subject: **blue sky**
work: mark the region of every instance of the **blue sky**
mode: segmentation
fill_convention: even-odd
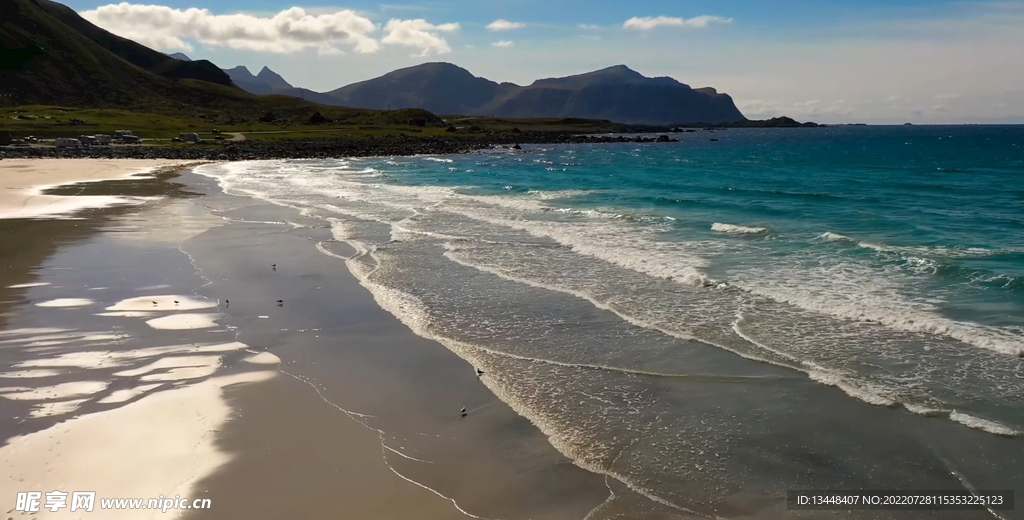
[[[265,64],[296,85],[324,91],[425,61],[450,61],[488,79],[526,84],[538,78],[572,74],[623,63],[648,76],[671,76],[694,87],[712,86],[731,95],[748,118],[783,115],[824,122],[1024,122],[1024,1],[863,0],[856,2],[793,0],[758,1],[602,0],[395,0],[391,4],[361,0],[312,0],[299,3],[268,0],[171,0],[140,4],[74,0],[67,4],[106,29],[167,52],[182,51],[196,59],[208,59],[225,68],[244,64],[255,73]]]

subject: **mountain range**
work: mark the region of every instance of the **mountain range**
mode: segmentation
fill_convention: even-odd
[[[191,60],[186,56],[169,56],[95,26],[64,5],[48,0],[0,0],[0,107],[32,105],[51,105],[69,107],[121,109],[138,112],[205,118],[209,121],[294,121],[329,120],[357,124],[444,124],[434,115],[419,109],[383,113],[376,111],[318,104],[295,97],[254,95],[239,88],[227,73],[207,60]]]
[[[265,66],[254,76],[244,65],[224,70],[238,87],[255,94],[280,94],[293,96],[324,104],[381,110],[404,108],[421,108],[437,114],[487,116],[517,118],[572,118],[601,119],[624,123],[662,125],[705,123],[732,123],[746,120],[728,95],[719,93],[713,88],[694,88],[668,77],[648,78],[622,64],[579,75],[538,80],[527,86],[496,82],[475,76],[467,70],[449,63],[433,62],[397,70],[379,77],[322,93],[295,87]]]
[[[598,119],[630,124],[667,125],[703,123],[714,124],[746,121],[729,96],[710,88],[694,88],[668,77],[648,78],[622,65],[567,77],[540,79],[527,86],[489,81],[451,63],[427,63],[401,69],[327,92],[318,92],[294,86],[265,66],[254,76],[245,66],[223,70],[207,60],[193,60],[183,54],[166,55],[95,26],[67,6],[48,0],[0,0],[0,106],[40,104],[76,107],[107,107],[170,113],[214,110],[247,118],[283,107],[311,112],[334,106],[333,114],[345,108],[379,110],[420,109],[414,117],[422,119],[426,111],[436,114],[520,118],[565,118]]]

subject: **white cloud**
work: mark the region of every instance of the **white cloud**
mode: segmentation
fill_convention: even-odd
[[[703,28],[713,23],[731,23],[733,19],[716,16],[703,15],[687,19],[676,17],[661,16],[653,17],[633,17],[624,22],[623,27],[627,29],[644,30],[650,30],[661,26],[674,27]]]
[[[488,30],[494,31],[498,31],[518,29],[525,27],[526,25],[525,23],[515,22],[511,22],[507,20],[503,19],[498,19],[486,26]]]
[[[505,40],[503,40],[503,41],[499,41],[495,42],[492,43],[492,46],[506,48],[515,46],[513,41]]]
[[[599,25],[587,24],[580,24],[577,26],[581,29],[586,30],[598,30],[601,28]]]
[[[381,42],[387,44],[407,46],[421,49],[419,56],[426,56],[432,53],[441,54],[449,53],[451,49],[446,40],[436,33],[441,32],[453,32],[459,30],[460,26],[456,23],[452,23],[437,25],[432,24],[423,19],[405,20],[392,19],[386,25],[384,30],[385,34]]]
[[[260,17],[248,14],[216,15],[205,9],[190,8],[183,10],[165,6],[122,3],[102,6],[80,13],[85,19],[116,34],[160,50],[192,50],[187,38],[209,46],[221,46],[237,49],[279,53],[290,53],[314,47],[324,54],[334,54],[342,51],[335,46],[339,44],[352,45],[357,52],[366,53],[377,51],[380,45],[371,35],[377,29],[373,22],[351,10],[344,10],[313,16],[301,8],[293,7],[282,11],[271,17]]]

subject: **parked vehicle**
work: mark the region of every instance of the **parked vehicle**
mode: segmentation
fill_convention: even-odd
[[[81,146],[81,142],[77,139],[71,138],[57,138],[55,141],[55,146],[59,148],[76,148]]]

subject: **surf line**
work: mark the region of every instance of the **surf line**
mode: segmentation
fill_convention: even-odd
[[[382,459],[386,466],[396,475],[406,481],[431,492],[440,497],[452,503],[456,510],[468,517],[480,520],[498,520],[473,514],[462,508],[454,498],[449,497],[430,487],[405,476],[394,468],[387,460],[386,450],[394,452],[401,456],[411,460],[428,463],[432,462],[417,459],[408,456],[386,445],[384,437],[385,431],[373,427],[355,417],[371,418],[375,416],[347,410],[327,399],[316,385],[307,379],[281,369],[280,372],[312,387],[323,401],[341,412],[365,428],[378,434],[382,449]]]

